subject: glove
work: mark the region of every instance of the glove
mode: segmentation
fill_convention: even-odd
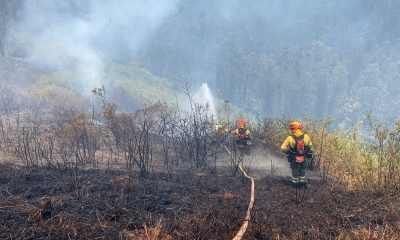
[[[293,150],[292,152],[289,148],[286,152],[286,154],[288,162],[292,162],[292,156],[294,155],[293,152]]]
[[[291,149],[290,148],[287,152],[288,155],[292,156],[296,154],[296,152]]]
[[[311,149],[307,151],[305,155],[306,158],[310,158],[310,160],[313,156],[313,152]]]

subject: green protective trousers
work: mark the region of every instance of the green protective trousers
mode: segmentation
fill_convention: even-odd
[[[290,166],[292,173],[292,179],[291,181],[296,184],[299,183],[306,183],[307,181],[305,174],[306,167],[309,160],[306,157],[305,159],[302,163],[298,163],[293,159],[292,158],[290,162]]]

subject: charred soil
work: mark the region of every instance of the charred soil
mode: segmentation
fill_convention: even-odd
[[[249,199],[250,186],[248,181],[239,176],[196,174],[188,170],[173,174],[155,173],[145,177],[123,171],[89,170],[81,171],[77,174],[68,169],[48,168],[23,168],[11,165],[0,165],[0,239],[166,239],[232,239],[242,223]],[[286,178],[264,178],[256,181],[256,201],[249,228],[244,239],[338,239],[395,236],[399,236],[400,226],[400,201],[398,193],[358,192],[346,191],[340,187],[317,180],[313,181],[305,193],[304,201],[300,204],[294,201],[295,190]]]

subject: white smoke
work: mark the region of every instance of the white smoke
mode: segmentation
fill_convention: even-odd
[[[25,0],[19,19],[11,34],[17,42],[13,44],[15,48],[23,48],[14,51],[25,52],[23,57],[42,68],[53,71],[66,71],[73,74],[73,80],[79,82],[84,92],[88,92],[94,87],[102,85],[104,81],[103,70],[108,61],[121,59],[134,56],[136,52],[147,39],[165,19],[168,15],[173,13],[179,0],[162,1],[148,0],[91,0],[87,1],[65,0],[39,0],[35,1]]]

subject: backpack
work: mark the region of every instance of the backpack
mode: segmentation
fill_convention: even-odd
[[[236,143],[239,148],[242,148],[246,146],[247,144],[248,146],[248,141],[247,143],[248,137],[247,138],[246,133],[247,129],[243,128],[238,128],[236,139]]]
[[[295,151],[295,159],[297,163],[302,163],[304,161],[305,157],[305,147],[304,136],[303,134],[300,138],[293,137],[296,143],[294,151]]]
[[[239,134],[238,134],[237,138],[241,140],[244,140],[246,137],[245,132],[246,134],[246,129],[244,128],[239,128],[238,130]]]

